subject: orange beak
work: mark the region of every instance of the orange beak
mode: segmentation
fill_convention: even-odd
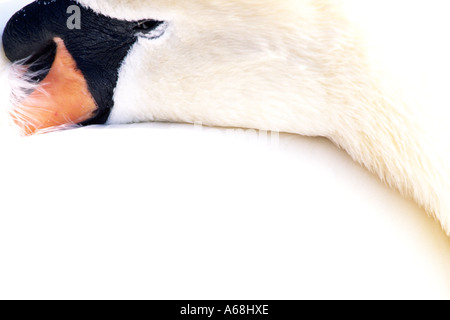
[[[41,130],[65,125],[76,124],[86,121],[92,118],[97,110],[97,106],[94,99],[89,91],[87,83],[82,73],[77,67],[76,63],[61,38],[54,38],[57,48],[55,59],[48,74],[39,84],[37,89],[33,91],[30,95],[20,102],[20,105],[15,107],[18,110],[11,114],[14,121],[20,128],[24,135],[31,135]]]

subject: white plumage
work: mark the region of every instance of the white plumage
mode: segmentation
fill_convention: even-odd
[[[326,137],[345,149],[350,155],[404,195],[412,198],[440,221],[446,232],[450,233],[450,172],[449,131],[446,124],[450,102],[447,94],[450,50],[446,43],[445,1],[426,2],[397,0],[394,5],[389,1],[321,0],[244,0],[146,1],[136,0],[92,1],[82,0],[81,4],[105,15],[126,20],[153,19],[166,21],[164,35],[157,39],[140,38],[132,48],[119,70],[119,79],[114,94],[114,106],[108,124],[153,121],[169,121],[206,124],[212,126],[241,127]]]
[[[136,126],[94,128],[8,141],[2,133],[0,228],[2,263],[0,297],[129,298],[209,298],[226,299],[230,297],[272,299],[324,297],[352,298],[430,298],[449,297],[449,241],[423,213],[377,183],[324,140],[280,135],[280,149],[276,152],[257,152],[239,139],[224,139],[217,129],[205,130],[197,135],[188,126],[151,124]],[[446,39],[445,0],[428,2],[418,1],[385,1],[357,0],[347,13],[366,41],[365,53],[371,57],[372,68],[395,94],[396,99],[414,100],[426,108],[421,117],[415,117],[420,126],[430,124],[437,131],[445,130],[448,74]],[[151,104],[137,103],[145,92],[158,85],[132,79],[126,84],[124,74],[142,66],[142,61],[132,59],[144,47],[136,45],[121,72],[121,83],[116,92],[129,90],[127,104],[123,103],[122,108],[140,105],[143,115],[151,116]],[[111,1],[85,1],[94,7],[105,6],[101,11],[113,15],[135,17],[154,17],[143,10],[133,11],[130,5],[139,1],[123,2],[124,7],[113,10]],[[448,135],[428,132],[434,142],[429,149],[444,150]],[[182,1],[167,2],[168,6],[183,12]],[[175,12],[160,10],[161,17],[175,17]],[[202,53],[202,46],[194,43],[190,50]],[[167,105],[177,99],[166,92]],[[445,126],[438,126],[433,117],[441,118]],[[0,16],[10,16],[4,8],[2,4]],[[342,121],[342,126],[355,127],[354,123]],[[157,71],[170,66],[154,64]],[[151,77],[151,69],[141,71]],[[8,80],[0,88],[7,91]],[[147,5],[156,1],[141,1]]]
[[[104,14],[123,19],[153,18],[168,21],[167,33],[157,40],[140,39],[130,52],[122,67],[114,98],[115,106],[108,123],[118,123],[161,120],[165,121],[198,122],[208,125],[253,128],[327,137],[343,148],[357,161],[379,175],[381,179],[416,201],[439,219],[446,231],[450,233],[450,180],[447,120],[450,103],[446,92],[449,82],[446,76],[450,70],[448,60],[449,47],[446,42],[447,23],[440,17],[445,11],[445,1],[399,1],[335,1],[321,0],[255,1],[247,0],[225,1],[117,1],[81,1],[85,5]]]

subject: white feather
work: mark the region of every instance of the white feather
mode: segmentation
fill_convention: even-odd
[[[447,124],[450,102],[447,94],[449,67],[448,59],[446,2],[437,0],[431,2],[417,1],[340,1],[316,0],[258,1],[246,0],[224,1],[115,1],[81,1],[86,5],[104,14],[123,19],[153,18],[167,20],[170,26],[164,36],[154,41],[141,39],[133,48],[122,66],[114,98],[115,106],[108,123],[120,123],[158,120],[253,128],[327,137],[346,150],[351,156],[404,195],[413,198],[429,212],[438,218],[446,231],[450,234],[450,162]]]

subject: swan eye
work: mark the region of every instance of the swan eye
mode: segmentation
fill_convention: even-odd
[[[143,38],[152,39],[156,39],[162,36],[166,30],[167,28],[167,22],[155,20],[141,20],[143,21],[139,21],[133,29],[135,31],[136,35]]]
[[[151,20],[146,20],[142,21],[139,21],[135,27],[132,29],[139,32],[149,32],[154,29],[158,27],[162,22],[161,21]]]
[[[137,36],[138,36],[150,39],[155,39],[160,37],[164,34],[167,27],[167,23],[162,21],[152,20],[142,20],[144,21],[139,21],[133,28]]]

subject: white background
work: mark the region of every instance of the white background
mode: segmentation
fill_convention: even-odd
[[[15,140],[0,138],[0,298],[88,299],[265,299],[340,298],[450,298],[450,241],[437,224],[412,202],[404,199],[384,185],[327,140],[281,134],[278,145],[257,137],[254,132],[230,131],[171,124],[144,124],[119,127],[94,127]],[[0,1],[0,17],[3,22],[26,1]]]

